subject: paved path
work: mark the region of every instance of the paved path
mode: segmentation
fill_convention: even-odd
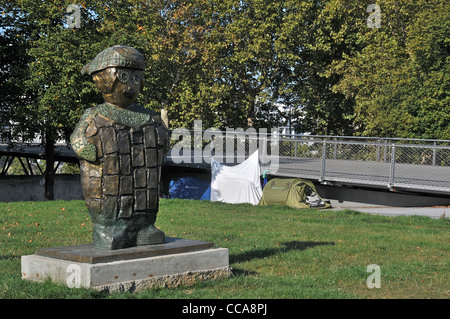
[[[390,216],[411,216],[416,215],[425,216],[436,219],[444,217],[446,218],[450,218],[450,206],[445,207],[363,207],[359,208],[355,207],[349,208],[348,209],[365,213],[381,215]],[[347,208],[332,208],[332,210],[343,210]]]
[[[324,181],[350,182],[362,185],[382,185],[387,187],[390,182],[390,172],[391,168],[390,163],[384,163],[373,161],[365,161],[333,160],[327,159],[325,163],[325,172],[322,177]],[[396,163],[394,169],[393,187],[403,187],[450,192],[450,167]],[[307,158],[279,157],[279,169],[276,175],[287,176],[294,176],[312,179],[321,179],[322,159]]]

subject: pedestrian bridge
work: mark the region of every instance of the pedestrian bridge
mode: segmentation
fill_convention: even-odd
[[[324,185],[354,185],[372,188],[381,188],[398,191],[418,192],[450,195],[450,140],[401,139],[383,138],[328,136],[298,135],[282,135],[274,136],[241,133],[228,136],[222,136],[220,142],[213,139],[207,141],[203,140],[203,149],[192,147],[191,157],[175,152],[169,153],[166,159],[166,165],[175,165],[208,169],[211,156],[210,147],[214,147],[219,150],[223,163],[232,165],[240,163],[254,151],[256,144],[260,153],[261,167],[261,174],[267,173],[273,176],[286,177],[298,177],[312,180]],[[231,157],[227,149],[235,151]],[[204,156],[199,156],[201,150]]]
[[[183,149],[180,150],[180,139],[171,139],[171,149],[165,159],[165,166],[209,170],[211,157],[222,158],[224,164],[234,165],[243,161],[256,150],[260,152],[261,174],[282,177],[298,177],[312,180],[322,185],[341,186],[352,186],[434,194],[450,195],[450,140],[401,139],[387,138],[353,137],[332,136],[260,134],[244,132],[235,132],[231,134],[204,134],[205,132],[186,131],[192,138],[184,140]],[[36,160],[45,158],[44,146],[37,144],[0,144],[0,173],[5,175],[14,158],[18,158],[27,174],[40,174],[34,168],[37,164],[42,175],[42,169]],[[55,160],[61,162],[77,162],[75,155],[68,145],[55,145]]]

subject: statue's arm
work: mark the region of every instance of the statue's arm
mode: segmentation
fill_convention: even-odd
[[[96,146],[88,142],[85,136],[85,132],[87,128],[97,113],[94,108],[90,108],[83,114],[73,132],[70,137],[70,142],[73,149],[77,156],[84,159],[88,161],[95,161],[97,158],[97,151]]]

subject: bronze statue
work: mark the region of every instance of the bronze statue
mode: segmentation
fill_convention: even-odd
[[[82,73],[91,75],[94,83],[102,93],[105,102],[85,111],[71,136],[71,144],[80,162],[81,180],[83,193],[93,224],[93,239],[95,248],[104,249],[117,249],[139,245],[161,244],[165,242],[165,233],[154,226],[159,206],[159,186],[163,157],[168,148],[168,132],[167,128],[157,113],[134,103],[143,86],[144,58],[136,49],[121,45],[106,48],[82,69]]]

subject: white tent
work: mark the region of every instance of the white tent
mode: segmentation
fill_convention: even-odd
[[[257,150],[249,158],[242,163],[234,166],[226,166],[211,158],[211,201],[218,201],[228,203],[250,203],[257,206],[262,195],[262,191],[260,179],[260,174],[259,155]]]

